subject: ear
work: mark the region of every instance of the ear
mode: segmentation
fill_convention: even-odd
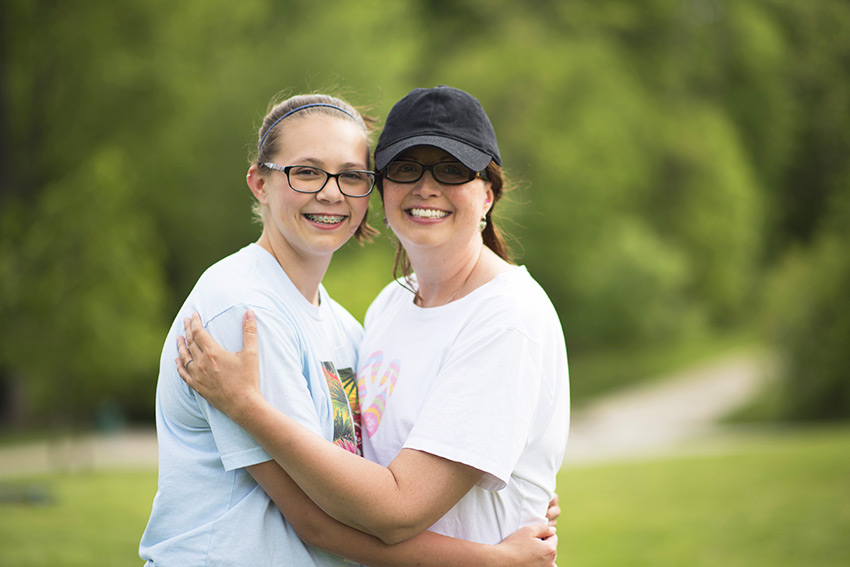
[[[488,181],[486,187],[484,206],[482,216],[485,216],[489,212],[493,205],[494,197],[494,193],[492,189],[492,184]]]
[[[266,190],[266,178],[261,174],[257,165],[251,165],[246,176],[246,181],[251,191],[259,202],[264,205],[268,205],[268,198]]]

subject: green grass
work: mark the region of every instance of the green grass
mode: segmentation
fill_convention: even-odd
[[[18,479],[0,479],[0,493],[3,497],[0,506],[0,565],[20,567],[110,566],[115,567],[143,565],[137,551],[140,537],[147,521],[156,487],[156,471],[106,472],[73,473]]]
[[[577,467],[561,471],[558,484],[563,514],[559,524],[560,565],[583,567],[609,566],[694,567],[707,566],[740,567],[825,567],[846,565],[850,552],[850,427],[827,429],[798,429],[735,443],[727,453],[709,456]],[[74,473],[0,481],[0,564],[19,567],[44,566],[58,567],[104,565],[112,567],[141,566],[136,549],[148,515],[156,483],[155,471]],[[54,501],[40,504],[9,503],[32,495],[50,497]]]
[[[728,454],[577,468],[561,471],[558,485],[564,517],[559,523],[559,564],[584,567],[621,566],[825,567],[850,565],[850,427],[812,431],[801,430],[747,441]]]

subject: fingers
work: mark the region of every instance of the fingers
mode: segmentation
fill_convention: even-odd
[[[550,526],[556,526],[558,518],[562,512],[558,506],[555,506],[548,509],[546,516]]]
[[[556,527],[547,524],[541,523],[529,527],[530,532],[529,536],[541,539],[547,539],[556,535]]]
[[[194,348],[201,352],[203,351],[203,345],[198,343],[198,339],[204,331],[199,315],[195,312],[191,317],[184,317],[183,322],[185,335],[187,344],[190,351]]]
[[[554,535],[549,538],[545,540],[545,543],[549,544],[552,551],[552,564],[556,566],[555,561],[557,559],[558,541],[558,535]]]
[[[549,521],[549,525],[555,526],[557,524],[557,520],[561,513],[561,510],[558,504],[559,500],[558,494],[556,493],[550,503],[546,513],[546,517]]]
[[[191,331],[190,350],[193,345],[197,347],[198,353],[208,355],[213,358],[216,352],[224,349],[215,341],[212,336],[204,327],[199,314],[194,312],[188,324]]]
[[[177,345],[179,357],[181,364],[185,367],[193,358],[186,341],[183,336],[177,336]]]
[[[186,342],[184,337],[178,336],[177,341],[179,357],[175,359],[178,373],[184,381],[191,384],[191,375],[186,367],[186,364],[191,361],[191,355],[187,348]]]
[[[243,318],[243,353],[252,356],[256,356],[258,350],[257,339],[257,326],[256,317],[253,311],[249,309],[246,312]]]

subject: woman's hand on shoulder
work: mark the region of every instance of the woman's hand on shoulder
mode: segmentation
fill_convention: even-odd
[[[259,372],[256,319],[253,311],[248,310],[243,317],[243,350],[233,353],[228,351],[219,345],[204,328],[198,313],[194,313],[191,318],[184,319],[185,336],[179,336],[177,340],[179,357],[175,360],[178,372],[182,379],[216,408],[235,419],[239,412],[246,411],[257,400],[256,396],[262,397],[259,387]]]

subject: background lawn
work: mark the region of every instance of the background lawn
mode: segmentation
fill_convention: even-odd
[[[130,472],[106,472],[72,473],[12,480],[0,480],[0,492],[4,497],[0,509],[0,565],[12,567],[70,566],[137,567],[143,564],[137,553],[140,537],[146,524],[156,487],[156,472],[152,470]]]
[[[850,555],[850,427],[797,429],[740,440],[718,455],[579,467],[562,471],[558,481],[564,515],[559,523],[560,566],[632,566],[815,567],[847,565]],[[140,566],[136,548],[150,509],[156,483],[155,471],[117,472],[78,473],[0,480],[0,565],[21,567],[42,566]]]
[[[743,566],[795,566],[816,567],[850,565],[850,429],[845,427],[832,429],[797,430],[755,437],[738,443],[726,454],[578,468],[562,471],[558,484],[564,518],[559,523],[559,566]]]

